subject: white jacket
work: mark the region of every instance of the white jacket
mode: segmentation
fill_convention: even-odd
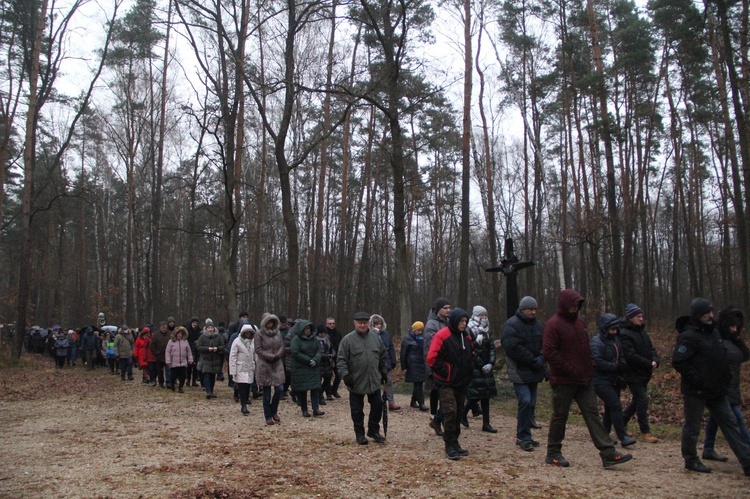
[[[230,353],[229,360],[229,372],[232,376],[235,383],[244,383],[249,384],[254,382],[256,361],[255,354],[255,346],[253,341],[250,342],[250,348],[246,346],[241,337],[238,337],[233,343]]]

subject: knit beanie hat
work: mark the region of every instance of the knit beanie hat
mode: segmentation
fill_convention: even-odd
[[[690,304],[690,315],[692,319],[697,320],[704,315],[710,311],[714,310],[713,306],[708,300],[699,297],[692,300]]]
[[[533,297],[529,296],[524,296],[519,303],[519,310],[534,309],[538,309],[538,303]]]
[[[439,297],[435,302],[434,306],[434,310],[436,313],[445,306],[450,304],[450,303],[446,298],[442,297]]]
[[[208,317],[205,321],[205,327],[214,327],[214,325],[213,321],[209,318]]]
[[[325,333],[327,332],[326,326],[323,324],[318,324],[316,327],[316,334]]]
[[[487,314],[487,310],[483,306],[479,305],[473,307],[472,315],[475,317],[480,315],[483,314]]]
[[[424,323],[420,321],[417,321],[412,324],[411,329],[414,331],[419,331],[424,330]]]
[[[176,322],[174,317],[173,316],[169,316],[167,320],[167,322]]]
[[[625,306],[625,320],[629,320],[643,313],[642,309],[638,305],[631,303]]]

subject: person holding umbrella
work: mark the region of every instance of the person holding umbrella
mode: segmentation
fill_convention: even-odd
[[[338,371],[350,393],[349,399],[351,415],[353,421],[357,444],[363,445],[369,443],[365,436],[364,419],[364,400],[366,395],[371,410],[369,414],[367,435],[378,443],[385,443],[385,438],[380,433],[380,424],[382,416],[383,404],[381,397],[381,384],[387,380],[387,369],[386,350],[385,346],[378,336],[370,331],[369,326],[370,315],[364,312],[358,312],[353,316],[355,329],[346,335],[342,340],[340,344],[336,363]]]

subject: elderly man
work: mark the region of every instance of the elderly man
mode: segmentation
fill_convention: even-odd
[[[382,415],[381,383],[385,382],[387,378],[386,348],[378,335],[370,331],[369,323],[370,315],[364,312],[358,312],[353,316],[355,329],[346,335],[341,341],[336,363],[338,371],[350,393],[349,400],[352,419],[357,443],[361,445],[368,444],[364,427],[364,400],[366,396],[370,407],[367,435],[378,443],[384,443],[385,439],[380,433],[380,423]]]

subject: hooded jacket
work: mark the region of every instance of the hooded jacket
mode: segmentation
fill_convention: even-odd
[[[192,354],[192,350],[187,339],[187,330],[182,326],[181,326],[174,329],[171,334],[171,338],[165,350],[165,362],[170,368],[181,367],[185,367],[194,361]],[[177,333],[182,333],[182,339],[177,339]]]
[[[424,344],[423,335],[417,335],[412,329],[402,340],[401,344],[400,359],[402,370],[406,372],[405,381],[413,383],[416,382],[424,382],[425,378],[425,367]]]
[[[280,322],[277,316],[270,314],[261,319],[260,330],[256,334],[254,338],[256,357],[256,361],[255,380],[259,387],[274,386],[283,385],[285,381],[284,364],[282,360],[284,353],[284,341],[279,330],[279,326]],[[269,329],[268,325],[270,321],[275,321],[275,326]]]
[[[427,364],[432,370],[435,385],[461,389],[467,387],[470,381],[472,366],[472,340],[467,328],[463,333],[458,329],[459,322],[465,317],[468,322],[469,314],[458,307],[450,311],[448,319],[448,325],[436,333],[431,342],[427,356]]]
[[[212,373],[217,374],[222,372],[223,368],[223,355],[225,351],[224,339],[215,327],[211,326],[204,329],[199,339],[196,341],[195,346],[199,354],[197,369],[203,373]],[[211,348],[216,348],[216,350],[211,350]]]
[[[718,315],[718,323],[719,331],[722,336],[727,353],[727,357],[731,374],[731,378],[728,389],[727,397],[731,405],[741,406],[743,402],[740,388],[741,364],[750,360],[750,350],[742,338],[738,334],[742,329],[744,321],[744,316],[741,311],[733,307],[729,307],[720,311]],[[737,333],[733,334],[728,328],[732,325],[737,325]]]
[[[425,325],[423,336],[424,340],[424,351],[426,370],[426,375],[431,375],[432,371],[426,359],[434,335],[443,328],[448,326],[448,321],[438,316],[435,310],[431,309],[428,315],[428,319]]]
[[[589,343],[589,339],[584,321],[580,319],[578,313],[570,313],[569,309],[575,305],[581,306],[584,299],[577,291],[570,289],[564,289],[559,293],[557,311],[544,327],[542,350],[544,358],[549,363],[549,375],[550,383],[553,387],[560,384],[589,385],[592,379],[594,372],[593,362]]]
[[[375,314],[370,317],[369,325],[370,331],[378,335],[385,345],[386,349],[387,370],[390,371],[396,367],[397,361],[394,344],[390,335],[387,331],[387,325],[382,316]],[[374,327],[374,322],[379,320],[381,323],[381,328],[376,331]]]
[[[599,333],[590,340],[590,347],[594,364],[595,373],[593,379],[593,385],[610,385],[615,386],[618,378],[627,368],[623,350],[619,340],[618,334],[612,335],[607,332],[608,328],[620,322],[614,314],[604,314],[600,322]]]
[[[122,359],[133,358],[134,337],[130,330],[126,330],[119,333],[115,338],[114,343],[115,355]]]
[[[707,400],[726,395],[731,378],[731,373],[728,362],[727,353],[721,335],[713,324],[704,324],[694,317],[684,316],[677,319],[676,328],[679,333],[672,357],[672,366],[681,374],[681,392],[685,395],[696,396]]]
[[[295,325],[293,329],[295,333],[291,342],[292,365],[291,372],[291,385],[293,390],[301,391],[321,389],[321,370],[320,365],[322,357],[322,351],[315,332],[314,326],[310,321],[304,320],[299,320]],[[308,334],[304,334],[305,329],[309,327],[310,330]],[[310,361],[315,361],[315,365],[311,366]]]
[[[232,375],[234,382],[239,383],[250,384],[254,382],[256,365],[255,346],[254,339],[245,339],[240,335],[233,343],[230,351],[228,364],[229,366],[229,373]]]

